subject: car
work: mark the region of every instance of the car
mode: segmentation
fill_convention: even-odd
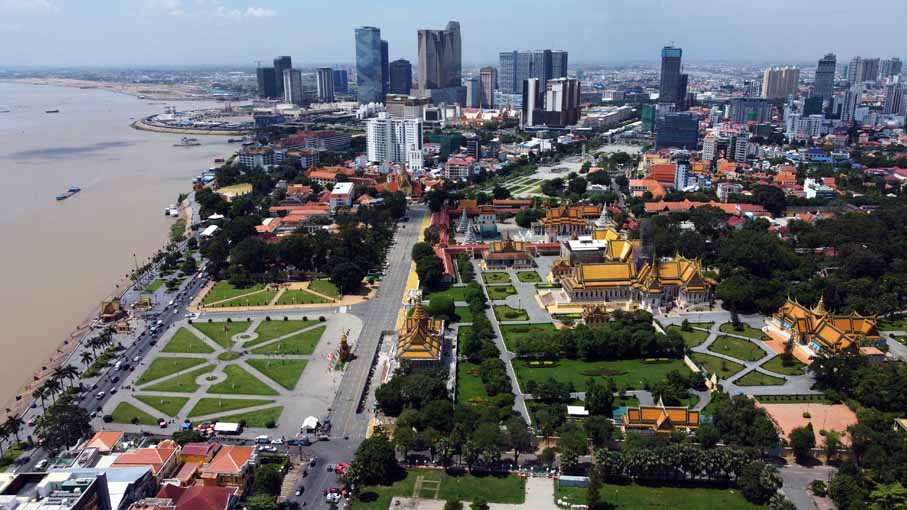
[[[270,444],[275,445],[281,445],[284,443],[283,439],[279,438],[277,438],[270,441]]]
[[[120,379],[120,377],[116,375],[110,378],[111,383],[112,382],[115,383],[119,381]]]
[[[35,469],[38,470],[43,470],[47,467],[48,463],[48,459],[42,459],[35,465]]]
[[[302,495],[303,489],[301,487],[296,490],[295,495],[298,497]]]
[[[318,457],[313,457],[310,461],[309,465],[311,466],[309,467],[313,467],[317,464],[318,458]]]
[[[133,358],[133,362],[137,362],[136,363],[140,361],[141,357],[140,356],[136,356]]]
[[[33,427],[34,426],[36,422],[35,423],[35,418],[32,418],[28,420],[27,425],[31,427]]]
[[[168,306],[173,306],[175,301],[173,300],[171,300],[168,304],[167,306],[170,307]]]
[[[93,418],[97,417],[98,412],[94,411],[90,413],[90,417]]]
[[[326,467],[326,471],[328,472],[332,472],[334,471],[334,467],[333,464],[328,464]]]
[[[111,395],[115,394],[117,392],[117,388],[116,387],[112,387],[109,392],[110,392]]]
[[[178,308],[174,308],[173,312],[174,314],[178,314],[179,313],[179,309]]]
[[[106,393],[104,391],[100,391],[96,394],[96,398],[99,400],[103,399]]]

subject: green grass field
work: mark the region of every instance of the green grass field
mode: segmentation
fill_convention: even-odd
[[[458,362],[457,373],[457,401],[463,403],[481,404],[489,398],[479,374],[479,365],[464,361]]]
[[[721,379],[728,379],[746,367],[744,365],[717,357],[701,353],[693,353],[689,356],[711,374],[716,374]]]
[[[784,366],[781,355],[774,357],[762,365],[762,368],[778,374],[792,376],[803,375],[806,371],[806,366],[800,361],[794,357],[792,360],[794,365],[788,366]]]
[[[672,325],[667,328],[667,331],[677,331],[683,338],[686,345],[691,348],[701,345],[709,337],[709,332],[697,330],[687,331],[681,331],[680,326]]]
[[[265,288],[264,284],[256,284],[248,287],[238,288],[226,281],[219,281],[212,287],[201,303],[207,306],[215,302],[235,298],[242,295],[263,290]]]
[[[313,353],[327,326],[322,326],[299,333],[289,337],[252,350],[252,354],[301,354],[305,355]]]
[[[352,508],[356,510],[388,510],[391,499],[395,496],[412,497],[416,481],[420,476],[424,481],[441,483],[424,484],[419,497],[446,500],[452,499],[467,500],[483,499],[491,503],[523,504],[525,500],[525,481],[514,475],[486,475],[482,476],[474,474],[455,476],[444,471],[408,469],[404,477],[388,486],[366,486],[361,489],[358,500],[353,503]]]
[[[218,354],[217,357],[218,360],[227,362],[229,361],[233,361],[240,358],[241,354],[235,351],[225,351]]]
[[[517,271],[517,277],[520,282],[527,283],[538,283],[542,281],[541,276],[535,271]]]
[[[182,357],[178,358],[170,357],[159,357],[154,359],[136,382],[136,385],[142,385],[199,365],[205,363],[205,358],[200,358]]]
[[[493,305],[493,310],[498,321],[525,321],[529,320],[528,313],[522,309],[516,309],[506,305]]]
[[[756,361],[766,356],[766,353],[761,348],[750,341],[726,336],[718,336],[714,342],[708,348],[709,351],[722,354],[746,361]]]
[[[201,416],[225,412],[273,403],[273,400],[251,399],[230,399],[208,398],[201,398],[189,412],[187,416],[191,418]]]
[[[455,312],[457,316],[457,320],[453,322],[468,323],[473,322],[474,318],[472,313],[469,307],[456,307]]]
[[[164,285],[164,281],[160,278],[157,278],[151,282],[145,289],[142,293],[148,294],[152,294],[157,291],[160,287]]]
[[[500,284],[511,283],[511,279],[508,273],[504,272],[483,272],[482,275],[483,281],[487,284]]]
[[[247,363],[260,372],[285,388],[293,391],[308,362],[307,360],[266,359],[248,359]]]
[[[467,290],[467,286],[462,286],[458,287],[451,287],[443,291],[440,291],[428,294],[424,299],[426,299],[430,301],[433,296],[437,296],[442,295],[446,296],[453,301],[458,302],[462,302],[466,300]]]
[[[162,352],[169,353],[183,353],[204,354],[213,352],[214,349],[184,328],[180,328],[162,350]]]
[[[148,395],[135,395],[136,399],[170,417],[175,417],[188,401],[190,399],[186,397],[168,397]]]
[[[341,295],[337,286],[328,280],[324,279],[310,281],[309,289],[326,296],[333,298],[337,298]]]
[[[613,510],[631,510],[669,508],[673,510],[700,510],[710,508],[719,508],[723,510],[746,510],[766,508],[746,501],[739,490],[729,489],[690,487],[655,487],[636,485],[626,485],[604,484],[601,489],[601,500],[606,502],[606,508]],[[576,504],[586,504],[586,488],[570,487],[557,487],[555,497]]]
[[[218,344],[227,349],[231,347],[232,343],[231,337],[239,333],[243,332],[249,328],[249,323],[244,321],[232,322],[220,322],[196,322],[191,325]]]
[[[500,326],[504,342],[508,350],[513,351],[516,345],[516,340],[535,335],[539,333],[544,333],[556,331],[554,324],[550,323],[536,323],[534,324],[506,324]]]
[[[238,365],[227,365],[223,370],[227,377],[223,382],[214,385],[209,388],[208,393],[215,394],[237,394],[260,395],[277,395],[277,392],[248,371]]]
[[[525,360],[513,360],[513,366],[521,387],[525,391],[525,383],[532,379],[538,382],[546,380],[550,377],[564,383],[572,383],[577,391],[584,391],[588,378],[613,378],[617,385],[630,389],[644,389],[646,382],[654,383],[665,378],[668,372],[676,370],[683,374],[688,374],[689,370],[682,360],[672,360],[664,362],[647,363],[641,359],[591,362],[563,359],[547,365],[542,362],[537,367]]]
[[[215,304],[207,305],[210,308],[227,308],[253,306],[265,306],[270,304],[277,294],[277,290],[267,290],[244,296],[242,296]]]
[[[720,325],[719,330],[722,332],[759,340],[767,337],[762,331],[747,324],[743,324],[743,330],[739,331],[735,330],[731,321]]]
[[[278,423],[284,408],[283,406],[277,406],[257,411],[224,416],[217,419],[221,421],[238,422],[244,422],[246,427],[256,427],[261,428],[265,427],[270,423]]]
[[[505,300],[508,296],[515,295],[516,291],[512,285],[499,285],[495,286],[486,286],[487,292],[490,300]]]
[[[246,343],[242,346],[247,348],[264,343],[273,339],[291,334],[305,328],[313,326],[319,323],[317,320],[296,320],[282,321],[273,320],[269,321],[264,321],[254,330],[259,336],[252,341]]]
[[[295,305],[318,304],[331,302],[329,300],[320,296],[303,289],[285,290],[276,303],[278,305]]]
[[[775,377],[753,370],[735,381],[735,384],[739,386],[773,386],[782,385],[787,381],[783,378]]]
[[[129,424],[133,423],[133,419],[137,419],[139,424],[146,425],[156,426],[159,422],[158,418],[152,416],[131,404],[127,402],[120,402],[116,407],[111,414],[113,418],[113,422],[118,423]]]
[[[190,393],[195,392],[199,387],[195,380],[201,375],[210,372],[215,368],[214,365],[206,365],[189,372],[168,379],[143,388],[141,390],[150,391],[171,392]]]

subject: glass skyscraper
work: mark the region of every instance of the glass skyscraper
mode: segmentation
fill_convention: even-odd
[[[357,83],[357,98],[360,103],[384,102],[384,88],[385,80],[382,63],[382,43],[380,29],[373,27],[360,27],[355,30]]]

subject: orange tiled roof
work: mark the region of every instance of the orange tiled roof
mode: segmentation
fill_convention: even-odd
[[[232,474],[237,474],[242,472],[243,468],[250,460],[254,453],[254,447],[231,445],[226,445],[219,451],[211,461],[202,470],[202,474],[217,474],[221,473]]]
[[[97,433],[86,443],[86,448],[96,448],[101,451],[112,451],[114,447],[123,437],[124,433],[119,431],[102,431]]]
[[[153,475],[157,475],[163,466],[178,450],[178,448],[158,448],[140,448],[120,454],[118,458],[113,462],[112,467],[149,466]]]

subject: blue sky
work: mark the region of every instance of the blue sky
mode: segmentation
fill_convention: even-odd
[[[0,0],[0,67],[27,65],[47,66],[92,65],[135,66],[211,64],[254,65],[255,60],[267,61],[279,54],[290,54],[297,66],[353,62],[353,28],[363,25],[378,26],[389,43],[391,59],[406,58],[415,61],[417,28],[442,28],[450,19],[460,20],[463,36],[464,65],[496,62],[498,51],[549,47],[569,50],[571,63],[656,61],[660,47],[672,41],[683,48],[685,61],[812,62],[829,50],[837,53],[840,61],[853,56],[900,56],[907,13],[907,0],[877,0],[867,4],[846,0],[763,0],[756,2],[745,0],[349,0],[334,2],[311,0]]]

